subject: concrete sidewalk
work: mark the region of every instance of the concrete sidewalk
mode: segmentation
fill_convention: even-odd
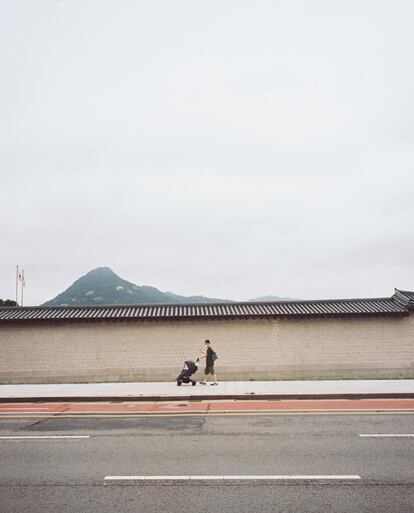
[[[184,385],[177,387],[175,382],[114,383],[74,384],[42,384],[0,385],[0,402],[37,402],[64,401],[80,402],[111,401],[158,401],[235,399],[239,400],[254,399],[317,399],[400,398],[414,398],[414,380],[382,380],[302,381],[222,382],[218,386],[202,385],[198,384],[194,386]]]

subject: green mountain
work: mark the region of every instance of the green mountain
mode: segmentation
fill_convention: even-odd
[[[229,302],[231,301],[201,296],[192,296],[188,297],[182,296],[169,292],[162,292],[154,287],[146,286],[138,286],[121,278],[117,275],[108,267],[101,267],[91,271],[73,283],[70,287],[50,301],[45,302],[42,306],[81,306],[104,305],[135,304],[166,304],[189,303]]]

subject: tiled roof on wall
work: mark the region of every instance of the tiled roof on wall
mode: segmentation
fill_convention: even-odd
[[[213,304],[141,305],[129,305],[71,307],[67,306],[53,307],[0,307],[0,323],[22,322],[102,321],[115,320],[169,320],[192,319],[229,319],[252,318],[273,318],[288,317],[286,318],[333,316],[370,316],[377,315],[398,316],[407,315],[411,299],[399,290],[390,298],[331,300],[286,301],[266,302],[241,302]]]
[[[414,292],[410,291],[403,291],[396,289],[395,290],[394,298],[407,306],[409,310],[414,310]]]

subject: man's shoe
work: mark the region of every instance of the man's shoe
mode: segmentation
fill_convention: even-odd
[[[204,385],[208,384],[204,381],[200,381],[199,384]]]
[[[216,382],[212,383],[211,382],[211,386],[218,385],[218,383]]]

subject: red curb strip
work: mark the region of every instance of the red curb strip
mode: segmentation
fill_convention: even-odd
[[[377,393],[355,394],[267,394],[248,394],[208,395],[168,396],[83,396],[68,396],[22,397],[0,397],[0,403],[35,403],[58,402],[62,403],[75,402],[139,402],[141,401],[150,402],[203,401],[232,400],[305,400],[342,399],[352,400],[369,399],[414,399],[414,392],[406,393]]]

